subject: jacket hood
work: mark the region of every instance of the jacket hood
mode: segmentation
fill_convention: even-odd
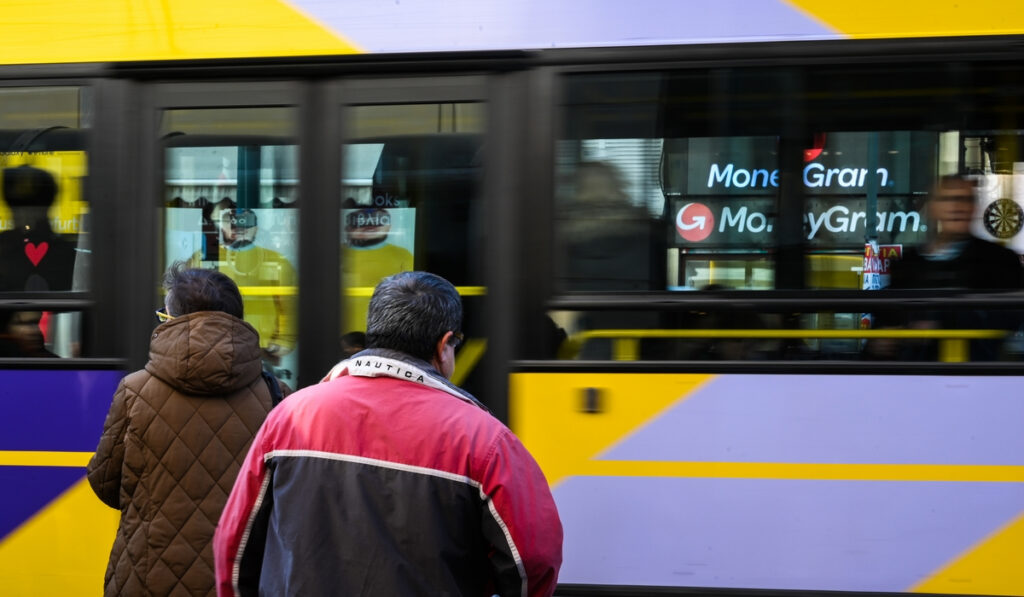
[[[144,369],[182,393],[193,395],[221,395],[246,387],[261,375],[262,367],[258,333],[251,325],[229,314],[216,311],[202,311],[178,317],[158,326],[152,335],[148,362]]]

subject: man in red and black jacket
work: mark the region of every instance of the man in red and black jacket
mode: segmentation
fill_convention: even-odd
[[[449,383],[462,317],[461,301],[455,288],[443,278],[423,272],[404,272],[385,279],[374,291],[368,314],[367,349],[338,364],[320,384],[295,392],[274,409],[254,440],[220,520],[214,542],[218,595],[381,595],[550,596],[554,591],[562,558],[562,526],[545,477],[519,440],[472,396]]]

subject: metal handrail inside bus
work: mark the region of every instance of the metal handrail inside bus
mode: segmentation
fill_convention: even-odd
[[[297,286],[239,286],[240,293],[244,296],[293,296],[297,294]],[[459,292],[460,296],[482,296],[486,295],[486,288],[481,286],[456,286],[456,290]],[[375,287],[350,287],[345,290],[345,295],[351,297],[371,297]]]
[[[1003,339],[1009,334],[1006,330],[984,329],[953,329],[949,330],[921,329],[916,330],[900,329],[843,330],[839,329],[594,329],[571,334],[566,341],[571,345],[580,346],[589,339],[609,339],[613,341],[612,352],[613,360],[626,361],[637,360],[639,356],[639,340],[652,338],[699,339],[917,339],[934,339],[939,341],[939,361],[952,363],[969,361],[969,340]]]

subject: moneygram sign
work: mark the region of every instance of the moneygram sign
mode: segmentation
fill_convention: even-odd
[[[699,203],[686,203],[677,212],[675,220],[676,231],[681,238],[687,241],[694,242],[702,241],[708,237],[714,229],[716,220],[708,207]]]
[[[829,190],[840,189],[864,189],[867,184],[878,184],[878,188],[886,188],[889,184],[889,170],[883,167],[876,168],[873,174],[868,168],[851,167],[831,168],[818,163],[810,163],[803,168],[803,184],[809,189]],[[707,178],[707,188],[714,190],[716,185],[726,188],[744,189],[749,188],[779,188],[779,170],[747,169],[738,167],[732,163],[722,164],[712,163]]]
[[[922,241],[927,228],[921,213],[911,208],[906,200],[894,199],[879,199],[874,221],[870,223],[866,206],[866,198],[840,200],[808,199],[803,217],[803,232],[809,245],[824,248],[862,247],[868,226],[874,226],[880,242],[916,243]],[[678,199],[673,202],[676,246],[738,247],[764,248],[773,245],[773,233],[776,223],[773,200],[757,199],[697,202]]]
[[[934,179],[934,153],[938,143],[935,133],[892,131],[875,133],[857,132],[838,132],[816,135],[812,147],[804,151],[804,163],[793,174],[803,191],[802,213],[793,215],[801,218],[804,240],[810,248],[862,252],[866,237],[876,237],[881,244],[915,244],[924,240],[927,226],[917,204]],[[673,236],[676,246],[693,248],[759,250],[775,245],[781,180],[778,139],[771,137],[708,137],[687,139],[671,145],[665,187],[672,198]],[[868,196],[875,197],[869,209]]]
[[[910,195],[926,191],[934,179],[934,154],[938,142],[936,133],[888,131],[879,133],[839,132],[817,135],[813,147],[804,151],[804,161],[794,173],[807,195],[819,194],[857,196],[875,191],[880,195]],[[678,142],[670,146],[668,181],[668,192],[694,198],[701,196],[729,196],[736,197],[777,195],[782,183],[778,139],[771,137],[702,137]]]

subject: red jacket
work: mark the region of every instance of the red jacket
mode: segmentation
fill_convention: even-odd
[[[553,594],[561,561],[562,528],[547,482],[535,461],[509,429],[487,412],[474,398],[447,383],[427,364],[390,351],[365,351],[338,366],[325,382],[296,392],[274,409],[255,439],[224,510],[213,542],[219,595],[310,595],[314,594],[544,596]]]

